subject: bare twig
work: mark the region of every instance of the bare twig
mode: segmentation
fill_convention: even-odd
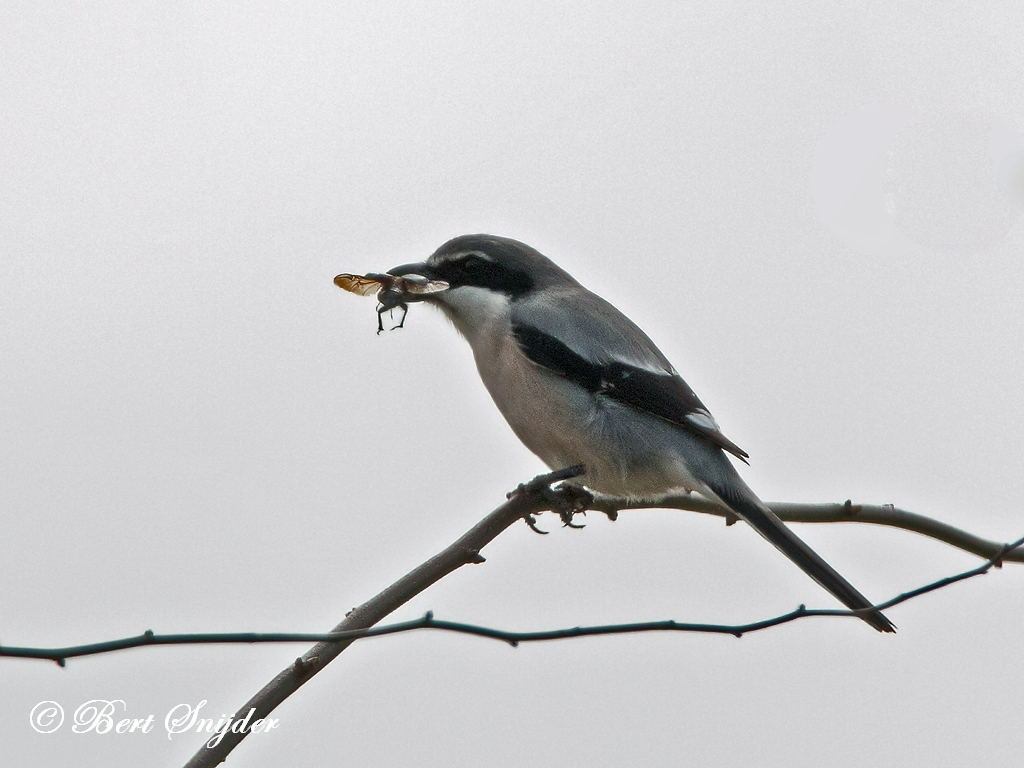
[[[330,634],[358,631],[360,636],[371,635],[370,628],[385,616],[441,578],[465,564],[483,562],[479,550],[520,517],[532,522],[532,514],[554,508],[551,493],[545,493],[551,483],[577,475],[582,468],[573,468],[567,471],[540,476],[511,494],[507,502],[495,510],[453,544],[378,595],[352,611]],[[849,503],[824,505],[770,504],[784,520],[795,522],[854,521],[890,525],[920,532],[992,559],[985,565],[954,578],[958,580],[985,572],[994,564],[1007,560],[1024,560],[1021,542],[1007,547],[981,539],[958,529],[891,507],[865,507]],[[253,709],[252,719],[265,718],[269,713],[354,641],[354,635],[344,635],[346,639],[321,642],[280,673],[236,713],[236,718],[243,718]],[[735,522],[735,517],[721,506],[695,495],[687,495],[643,503],[605,497],[596,497],[588,508],[603,512],[613,519],[620,509],[664,507],[702,512],[722,516],[729,523]],[[214,748],[202,747],[187,764],[186,768],[218,765],[248,733],[229,733]],[[809,611],[802,606],[793,613],[745,626],[708,628],[700,631],[741,634],[794,620],[805,615],[843,615],[857,612]],[[485,628],[475,628],[472,632],[515,642],[547,638],[513,634],[502,637]],[[442,628],[442,624],[429,617],[418,623],[424,628]],[[464,624],[444,623],[443,628],[455,631],[469,631]],[[568,632],[593,634],[602,628],[578,628]],[[633,629],[608,629],[602,633],[649,630],[639,626]],[[697,626],[669,622],[676,628],[696,631]],[[894,605],[908,597],[900,596],[882,606]],[[921,589],[927,592],[942,585],[936,584]]]
[[[1024,543],[1023,537],[1012,544],[1004,545],[996,556],[979,566],[901,594],[889,600],[867,608],[855,610],[837,609],[808,609],[803,605],[786,614],[741,625],[729,625],[683,622],[672,620],[589,626],[530,632],[517,632],[436,619],[431,611],[419,619],[382,626],[325,633],[205,633],[156,635],[151,630],[137,636],[99,643],[61,648],[32,648],[0,647],[0,656],[29,658],[55,661],[62,666],[67,658],[100,654],[136,647],[159,645],[242,644],[297,642],[337,643],[427,629],[439,630],[503,641],[515,647],[524,642],[537,642],[591,636],[626,634],[657,631],[675,631],[732,635],[737,637],[807,617],[859,617],[862,613],[886,609],[916,597],[986,573],[993,567],[999,567],[1009,552]]]
[[[484,562],[480,550],[510,525],[529,514],[551,509],[551,494],[541,493],[553,483],[580,475],[583,467],[574,467],[539,476],[510,494],[507,501],[489,514],[455,542],[371,599],[348,613],[332,632],[367,629],[444,576],[464,565]],[[252,720],[263,718],[350,645],[354,640],[320,642],[283,671],[239,709],[238,716],[243,718],[254,708]],[[249,733],[228,733],[219,744],[212,748],[202,747],[187,764],[185,768],[196,768],[218,765]]]
[[[572,515],[583,506],[578,491],[552,492],[550,484],[582,474],[581,466],[539,476],[509,495],[509,499],[453,544],[353,611],[329,633],[232,633],[157,635],[150,631],[137,636],[95,644],[48,649],[0,647],[0,656],[47,659],[64,666],[65,659],[143,646],[224,643],[311,642],[318,644],[279,674],[236,713],[236,721],[253,711],[252,720],[263,718],[357,639],[423,629],[443,630],[497,639],[511,644],[586,636],[670,630],[724,634],[739,636],[810,616],[855,616],[867,611],[884,609],[917,596],[984,573],[1005,561],[1024,562],[1024,538],[1007,546],[990,541],[935,520],[887,505],[771,503],[770,507],[786,522],[859,522],[890,526],[914,531],[986,558],[987,562],[971,570],[932,583],[862,611],[799,608],[786,614],[743,625],[702,624],[667,621],[584,627],[536,632],[515,632],[438,620],[431,613],[417,620],[378,627],[374,624],[440,579],[465,564],[484,562],[479,550],[518,519],[523,518],[535,529],[533,514],[547,510],[557,511],[565,525],[572,525]],[[697,495],[672,496],[655,501],[626,500],[599,495],[586,501],[586,507],[615,518],[620,509],[669,508],[718,515],[731,524],[737,520],[728,509]],[[213,749],[205,746],[191,758],[187,766],[212,766],[220,763],[248,733],[229,732]]]
[[[800,523],[830,523],[841,522],[864,523],[898,528],[918,533],[987,559],[997,557],[1003,550],[1003,543],[985,539],[934,519],[889,505],[868,505],[854,504],[849,500],[843,503],[807,504],[779,502],[768,502],[769,508],[785,522]],[[731,511],[717,503],[695,494],[669,496],[653,501],[626,500],[597,494],[589,508],[609,514],[628,509],[664,508],[698,512],[723,517],[729,525],[738,520]],[[1001,558],[1005,562],[1024,562],[1024,546],[1018,546]]]

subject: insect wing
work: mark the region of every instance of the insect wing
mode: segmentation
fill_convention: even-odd
[[[337,275],[334,279],[334,283],[339,287],[347,291],[364,296],[369,296],[374,294],[382,288],[382,282],[373,277],[356,275],[344,273]]]
[[[412,295],[429,295],[447,290],[450,286],[446,281],[440,280],[412,281],[405,277],[405,285],[404,287],[405,293]]]

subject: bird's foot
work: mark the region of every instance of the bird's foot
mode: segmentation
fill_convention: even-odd
[[[575,524],[573,520],[574,514],[581,514],[585,516],[586,512],[594,500],[593,495],[583,487],[570,484],[563,484],[551,491],[554,495],[552,501],[553,509],[560,517],[564,526],[574,528],[584,528],[584,524]]]
[[[580,528],[585,526],[573,522],[573,515],[586,512],[593,500],[592,494],[581,486],[560,482],[583,474],[583,466],[576,466],[537,477],[527,483],[519,485],[516,490],[507,495],[510,499],[513,495],[529,495],[537,511],[552,511],[558,514],[565,527]],[[524,515],[524,520],[533,531],[540,534],[548,533],[539,528],[533,511]],[[559,482],[557,486],[552,486],[552,482]]]

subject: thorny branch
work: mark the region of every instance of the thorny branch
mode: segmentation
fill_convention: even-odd
[[[432,611],[418,619],[359,630],[335,631],[328,633],[206,633],[158,635],[149,630],[141,635],[93,644],[50,649],[34,648],[0,647],[0,656],[52,660],[64,667],[67,658],[100,654],[130,648],[157,645],[246,644],[297,642],[325,642],[350,641],[427,629],[439,630],[503,641],[514,647],[522,643],[566,639],[587,636],[626,634],[656,631],[676,631],[733,635],[737,637],[807,617],[856,617],[865,612],[887,609],[916,597],[988,572],[992,567],[1000,567],[1008,552],[1024,543],[1022,538],[1011,544],[1005,545],[997,556],[974,568],[933,582],[867,608],[855,610],[839,609],[808,609],[803,605],[790,612],[771,618],[745,624],[734,625],[682,622],[671,620],[588,626],[533,632],[517,632],[457,622],[436,619]]]
[[[823,523],[846,522],[866,523],[898,528],[918,533],[987,559],[996,558],[1004,547],[1002,543],[986,539],[929,517],[904,510],[890,504],[880,505],[862,505],[848,500],[843,503],[809,504],[777,502],[767,503],[771,510],[783,521],[789,523]],[[728,526],[738,521],[732,512],[718,503],[694,494],[663,497],[655,503],[618,499],[597,494],[589,508],[614,515],[618,510],[633,509],[667,508],[698,512],[724,517]],[[1001,558],[1005,562],[1024,562],[1024,547],[1018,546]]]
[[[670,496],[655,502],[639,502],[601,496],[583,498],[573,486],[551,488],[552,484],[582,474],[581,466],[541,475],[510,493],[508,501],[492,512],[458,540],[370,600],[349,612],[343,621],[329,633],[222,633],[157,635],[150,630],[138,636],[105,642],[60,648],[0,647],[0,656],[53,660],[63,667],[65,659],[151,645],[222,644],[284,642],[313,642],[317,643],[240,708],[235,718],[242,718],[254,708],[253,720],[263,718],[357,639],[427,629],[455,632],[500,640],[512,644],[587,636],[659,631],[703,632],[739,636],[811,616],[855,616],[870,610],[883,610],[918,596],[985,573],[1005,562],[1024,562],[1024,538],[1006,545],[984,539],[944,523],[888,505],[818,504],[768,504],[785,522],[860,522],[891,526],[917,532],[988,559],[983,565],[921,587],[861,611],[798,608],[789,613],[743,625],[726,625],[663,621],[582,627],[536,632],[515,632],[435,619],[431,612],[420,619],[377,627],[373,625],[450,572],[466,564],[485,562],[479,550],[517,520],[524,519],[537,531],[533,514],[544,511],[557,511],[564,525],[572,525],[572,515],[584,508],[602,512],[614,520],[621,509],[670,508],[718,515],[731,525],[737,519],[728,509],[697,495]],[[202,747],[187,764],[185,768],[218,765],[248,733],[227,733],[216,747]]]

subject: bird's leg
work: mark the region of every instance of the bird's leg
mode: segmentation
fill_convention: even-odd
[[[574,484],[564,483],[551,490],[553,495],[551,500],[554,512],[558,514],[564,526],[574,528],[583,528],[584,524],[573,524],[573,516],[578,513],[585,515],[588,508],[593,502],[594,498],[592,494],[584,488]]]
[[[578,485],[560,482],[583,474],[585,470],[581,464],[536,477],[527,483],[520,484],[515,490],[507,494],[508,498],[518,495],[529,495],[542,508],[538,511],[548,510],[556,512],[566,526],[576,528],[585,527],[572,523],[573,514],[585,512],[594,499],[590,492]],[[528,526],[536,533],[544,534],[548,533],[537,527],[533,512],[527,512],[523,517]],[[553,482],[559,482],[559,486],[551,487]]]

